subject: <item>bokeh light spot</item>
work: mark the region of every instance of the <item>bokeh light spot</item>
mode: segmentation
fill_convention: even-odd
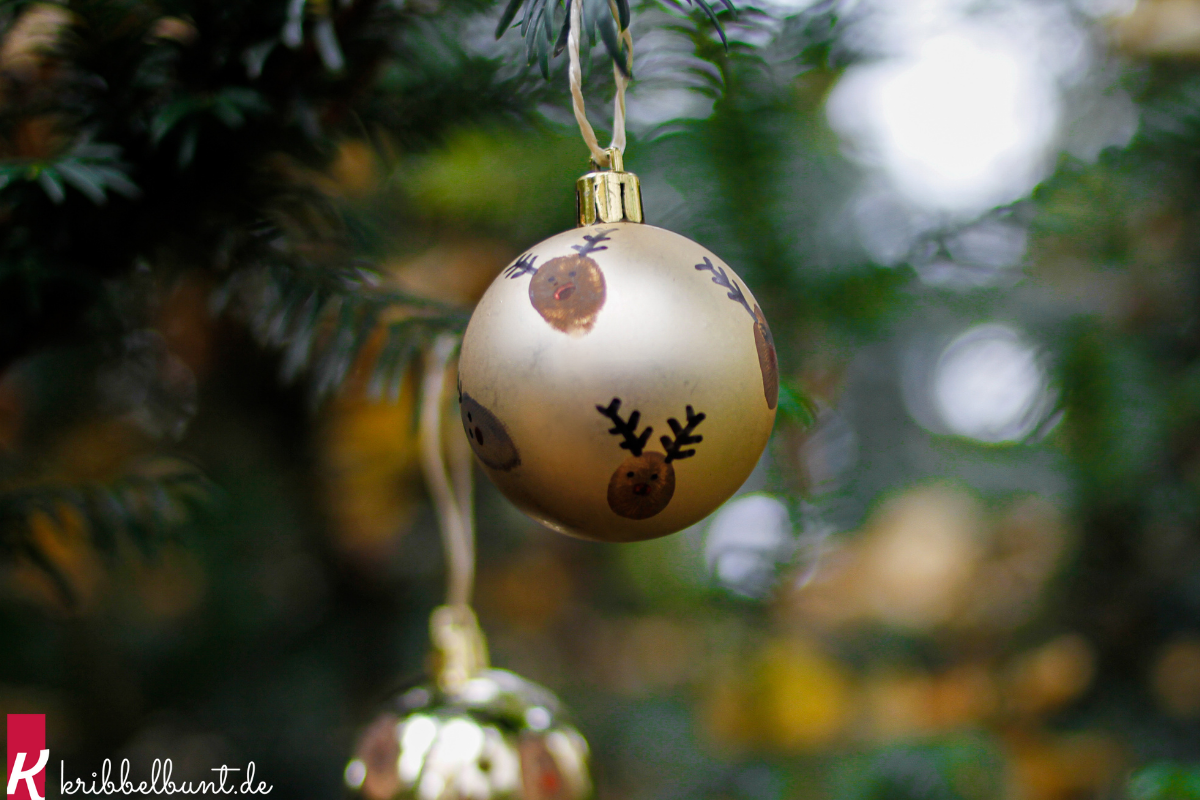
[[[1050,390],[1039,352],[1009,326],[988,324],[975,327],[955,339],[942,353],[934,373],[933,397],[940,419],[951,432],[989,443],[1019,441],[1031,434],[1049,408]]]
[[[915,43],[906,55],[850,68],[830,97],[827,109],[831,124],[848,139],[864,159],[878,164],[904,196],[919,206],[934,210],[976,212],[1023,197],[1041,179],[1057,125],[1058,101],[1050,78],[1038,72],[1031,58],[1012,41],[974,26],[963,25],[959,29]]]
[[[704,554],[709,568],[718,582],[736,593],[751,597],[762,597],[774,582],[776,566],[791,557],[795,542],[787,506],[777,498],[764,494],[751,494],[729,501],[715,514],[708,528]]]

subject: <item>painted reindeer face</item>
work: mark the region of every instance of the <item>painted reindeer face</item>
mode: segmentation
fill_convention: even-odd
[[[775,409],[778,399],[779,381],[777,356],[772,334],[760,307],[756,304],[754,308],[755,325],[754,329],[755,343],[763,381],[764,392],[769,409]]]
[[[669,504],[675,489],[675,473],[671,462],[694,455],[695,449],[683,450],[684,445],[699,443],[703,437],[690,434],[705,417],[703,413],[695,414],[691,406],[686,407],[687,425],[682,427],[675,418],[667,419],[675,438],[665,436],[659,437],[667,453],[643,451],[653,430],[648,426],[639,436],[636,432],[641,413],[633,410],[628,420],[622,420],[619,414],[620,400],[615,397],[608,407],[596,406],[599,412],[613,421],[615,426],[609,432],[625,439],[619,446],[632,452],[614,472],[610,479],[607,495],[608,505],[617,515],[631,519],[646,519],[659,513]]]
[[[545,736],[526,736],[521,739],[518,748],[524,794],[524,800],[569,800],[577,795],[575,788],[567,779],[559,762],[549,748]]]
[[[602,270],[589,254],[608,249],[601,242],[611,240],[607,235],[616,229],[600,229],[591,234],[583,234],[584,244],[571,246],[577,254],[554,258],[539,267],[535,266],[536,256],[524,255],[503,272],[505,278],[516,279],[528,274],[532,275],[528,290],[530,302],[547,323],[556,329],[565,333],[578,335],[590,331],[606,299],[606,285]]]
[[[519,454],[503,423],[498,419],[491,412],[460,389],[460,414],[464,429],[475,453],[484,464],[491,468],[503,471],[510,470],[521,464]]]
[[[529,287],[530,302],[546,321],[558,330],[569,333],[586,332],[594,325],[597,315],[604,303],[606,291],[604,279],[596,263],[586,256],[570,255],[552,259],[542,266],[531,280]]]
[[[608,487],[607,499],[611,509],[620,516],[632,519],[644,519],[654,516],[665,508],[673,496],[675,485],[674,467],[667,463],[663,454],[656,452],[648,452],[641,455],[627,457],[613,474]]]

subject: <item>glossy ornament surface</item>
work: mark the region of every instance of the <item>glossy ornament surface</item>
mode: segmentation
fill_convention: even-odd
[[[347,786],[365,800],[580,800],[591,795],[587,744],[575,729],[561,720],[560,703],[549,691],[504,670],[484,670],[450,693],[432,685],[416,687],[394,698],[366,729],[344,774]]]
[[[704,518],[737,490],[756,465],[772,430],[778,391],[777,361],[769,328],[753,295],[727,265],[700,245],[669,231],[633,221],[589,224],[547,239],[520,256],[499,275],[477,306],[464,337],[460,361],[460,411],[465,432],[488,475],[516,506],[552,529],[577,537],[612,542],[640,541],[676,532]],[[611,188],[618,204],[626,185],[597,183],[600,198]],[[630,173],[593,173],[624,178]]]

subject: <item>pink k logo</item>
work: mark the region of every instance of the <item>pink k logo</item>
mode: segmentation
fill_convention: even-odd
[[[8,774],[6,798],[10,800],[44,800],[46,767],[49,759],[49,750],[45,748],[46,736],[45,714],[7,714],[7,766]]]

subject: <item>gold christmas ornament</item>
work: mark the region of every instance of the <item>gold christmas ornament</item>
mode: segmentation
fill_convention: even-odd
[[[676,532],[704,518],[736,491],[757,463],[772,430],[778,393],[777,359],[769,327],[753,295],[727,265],[701,246],[677,234],[644,224],[638,177],[623,170],[619,149],[607,150],[611,170],[587,173],[576,184],[580,227],[537,244],[502,271],[477,306],[463,339],[459,370],[460,413],[467,438],[490,478],[516,506],[552,529],[581,538],[617,542],[646,540]]]
[[[560,702],[547,690],[506,671],[486,668],[486,652],[473,615],[466,606],[443,606],[435,612],[431,628],[441,659],[436,683],[415,687],[393,698],[365,730],[343,776],[348,787],[365,800],[580,800],[591,795],[586,741],[562,717]]]

